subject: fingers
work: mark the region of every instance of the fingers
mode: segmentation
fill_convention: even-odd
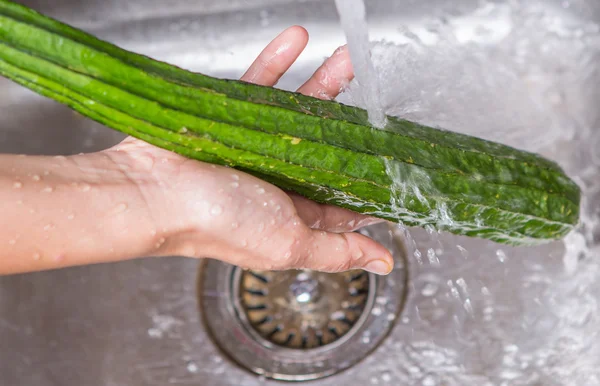
[[[308,39],[308,34],[306,30],[299,26],[294,26],[287,29],[275,38],[261,53],[242,77],[241,80],[252,83],[268,86],[272,86],[276,84],[283,74],[287,71],[307,45]]]
[[[335,98],[348,83],[353,79],[354,75],[353,70],[348,51],[346,46],[342,46],[335,51],[333,55],[324,62],[311,77],[308,81],[303,84],[298,90],[300,93],[322,99],[330,100]]]
[[[389,251],[380,244],[365,236],[355,232],[337,234],[323,231],[311,230],[304,244],[304,250],[299,251],[300,255],[298,260],[301,266],[297,268],[309,269],[326,272],[340,272],[355,269],[362,269],[380,275],[387,275],[393,268],[393,259]]]
[[[332,232],[349,232],[370,225],[383,222],[383,220],[363,215],[343,208],[327,205],[320,204],[299,195],[292,193],[288,193],[293,202],[298,214],[307,226],[314,229],[324,230]]]

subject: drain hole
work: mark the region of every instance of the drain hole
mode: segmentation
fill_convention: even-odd
[[[336,274],[331,274],[302,270],[280,272],[245,271],[240,275],[239,292],[241,309],[249,323],[249,327],[254,329],[261,337],[273,344],[287,348],[302,349],[321,347],[335,342],[351,330],[365,308],[369,291],[369,276],[362,271],[353,271]]]

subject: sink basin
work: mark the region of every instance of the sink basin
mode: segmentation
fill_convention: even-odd
[[[419,229],[397,230],[392,236],[404,240],[408,253],[408,297],[391,333],[373,353],[344,372],[311,383],[318,385],[600,385],[600,231],[592,224],[600,218],[600,114],[598,110],[600,70],[596,64],[600,56],[600,4],[594,0],[518,1],[369,0],[366,5],[372,40],[386,39],[373,48],[377,66],[390,81],[383,87],[388,112],[496,140],[544,154],[558,162],[585,187],[586,229],[570,238],[568,249],[560,241],[533,248],[510,248],[489,242]],[[160,259],[147,259],[46,272],[0,277],[0,385],[161,385],[246,386],[276,383],[239,368],[216,347],[206,331],[197,298],[198,260],[176,257]],[[53,0],[21,0],[24,4],[125,48],[196,71],[223,78],[238,78],[270,39],[286,27],[297,23],[307,28],[312,37],[308,48],[277,87],[293,89],[302,83],[334,49],[345,42],[333,0]],[[0,78],[0,152],[36,154],[70,154],[100,150],[119,142],[124,136]],[[359,92],[353,84],[341,100],[352,104]],[[549,44],[541,44],[537,32],[550,34]],[[455,35],[451,43],[439,40],[451,32]],[[511,30],[521,34],[512,46]],[[509,60],[512,50],[521,56]]]

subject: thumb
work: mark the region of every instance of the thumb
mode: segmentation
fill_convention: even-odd
[[[380,275],[386,275],[392,271],[394,263],[392,255],[385,247],[366,236],[355,232],[341,233],[335,233],[316,230],[309,230],[299,246],[305,246],[297,250],[299,254],[296,260],[300,268],[328,272],[340,272],[355,269],[362,269]]]

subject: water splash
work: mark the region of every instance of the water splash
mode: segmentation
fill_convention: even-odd
[[[600,81],[600,25],[582,20],[576,20],[543,2],[532,1],[503,4],[484,3],[472,13],[430,19],[423,24],[398,26],[404,33],[393,41],[373,43],[370,47],[375,69],[380,81],[381,102],[388,114],[480,137],[541,154],[558,162],[580,186],[583,194],[581,226],[563,241],[533,248],[504,247],[488,241],[417,229],[399,228],[409,252],[412,290],[396,330],[379,358],[392,358],[377,365],[391,371],[391,378],[394,384],[501,385],[577,385],[598,384],[600,377],[600,192],[600,114],[595,105],[600,93],[595,85]],[[395,189],[400,192],[396,203],[399,208],[418,195],[403,173],[396,173]],[[347,92],[338,98],[341,102],[365,106],[361,81],[351,83]],[[427,202],[434,209],[437,203]]]

